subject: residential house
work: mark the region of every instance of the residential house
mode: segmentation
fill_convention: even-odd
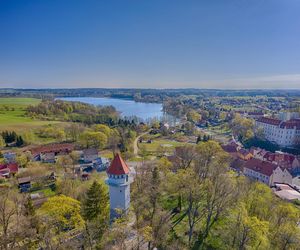
[[[284,183],[291,184],[292,182],[293,177],[292,176],[287,169],[283,169],[279,166],[270,162],[264,161],[257,159],[253,158],[247,161],[246,161],[243,167],[243,171],[244,175],[256,180],[264,183],[270,186],[274,185],[274,183]]]
[[[14,152],[6,152],[2,154],[4,155],[3,156],[6,162],[9,163],[14,163],[16,160],[16,153]]]
[[[34,160],[39,161],[43,159],[47,161],[52,161],[53,159],[53,153],[55,157],[59,155],[61,155],[68,154],[72,152],[74,148],[74,145],[72,144],[67,143],[63,143],[61,144],[51,144],[43,146],[33,148],[29,150],[31,153]]]
[[[86,163],[90,163],[94,161],[98,158],[98,150],[94,148],[90,148],[88,149],[84,149],[83,152],[83,156],[82,154],[83,160]]]
[[[17,163],[7,163],[9,164],[4,164],[0,165],[0,176],[7,178],[8,178],[15,175],[18,171],[18,167],[19,168]]]
[[[56,156],[54,152],[46,152],[44,153],[40,153],[40,158],[41,162],[48,163],[55,163],[56,161]]]
[[[247,150],[243,148],[242,148],[237,151],[237,155],[240,159],[245,160],[250,160],[253,156],[250,151]]]
[[[31,186],[31,177],[22,177],[24,178],[19,178],[18,181],[18,187],[21,193],[22,192],[28,192],[30,190]]]

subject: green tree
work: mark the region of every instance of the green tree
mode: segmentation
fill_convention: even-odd
[[[0,148],[5,147],[6,144],[2,136],[0,134]]]
[[[191,122],[196,123],[200,121],[201,119],[201,115],[194,110],[190,110],[187,114],[187,120]]]
[[[83,133],[80,138],[80,141],[83,146],[87,148],[95,148],[102,149],[106,147],[107,145],[108,139],[106,135],[104,133],[100,132],[95,132],[87,131]]]
[[[94,181],[90,188],[87,191],[84,200],[82,204],[82,215],[85,220],[86,236],[88,243],[91,248],[93,247],[93,242],[95,241],[99,243],[109,223],[109,202],[108,193],[106,187],[101,183]]]
[[[50,223],[55,229],[57,233],[65,232],[65,231],[69,230],[82,228],[84,224],[83,220],[80,213],[80,202],[70,197],[63,195],[58,195],[60,196],[55,196],[48,199],[42,206],[38,211],[41,218],[42,222],[46,223]]]
[[[109,137],[111,133],[111,129],[107,126],[103,124],[98,124],[94,126],[94,131],[96,132],[100,132],[104,133],[107,137]]]

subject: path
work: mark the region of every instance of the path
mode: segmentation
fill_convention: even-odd
[[[150,131],[150,130],[148,131],[143,133],[136,137],[136,138],[133,143],[133,152],[135,156],[138,156],[138,142],[141,137],[149,133]]]

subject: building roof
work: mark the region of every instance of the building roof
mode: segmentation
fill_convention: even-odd
[[[236,153],[237,151],[237,147],[233,145],[227,145],[229,144],[225,145],[222,145],[222,148],[225,152],[230,153]]]
[[[296,126],[296,129],[300,129],[300,119],[294,119],[292,120],[286,121],[281,123],[280,126],[280,128],[290,129],[294,129]]]
[[[84,148],[83,153],[85,156],[92,155],[98,155],[98,150],[94,148],[87,148],[89,149],[85,149]]]
[[[129,172],[129,168],[122,158],[119,153],[117,153],[112,161],[110,166],[107,170],[108,175],[109,174],[116,175],[128,174]]]
[[[256,121],[272,125],[274,125],[278,126],[281,122],[281,120],[272,118],[265,117],[261,117]]]
[[[251,152],[243,148],[242,148],[237,152],[239,153],[243,155],[244,156],[248,156],[246,155],[251,154]]]
[[[2,170],[6,169],[11,173],[17,173],[18,171],[18,164],[16,163],[9,163],[7,164],[1,164],[0,166],[0,170]]]
[[[16,163],[11,163],[7,164],[8,169],[9,167],[10,173],[17,173],[18,171],[18,164]]]
[[[64,144],[52,144],[38,147],[30,149],[32,155],[37,155],[41,153],[56,153],[64,151],[72,151],[74,149],[74,145],[72,144],[66,143],[62,143]]]
[[[4,177],[5,176],[9,176],[10,172],[11,171],[7,168],[2,168],[4,169],[0,169],[0,176]]]
[[[26,183],[31,182],[31,178],[29,175],[28,177],[18,178],[18,184],[22,184]]]
[[[271,176],[273,173],[273,172],[278,166],[270,162],[264,161],[254,158],[253,158],[249,160],[244,164],[244,168],[250,169],[254,171],[262,174],[267,176]]]

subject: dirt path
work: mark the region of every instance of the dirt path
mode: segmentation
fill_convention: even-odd
[[[133,152],[135,156],[138,156],[138,142],[141,137],[149,133],[151,131],[146,131],[148,132],[143,133],[136,137],[136,138],[133,143]]]

